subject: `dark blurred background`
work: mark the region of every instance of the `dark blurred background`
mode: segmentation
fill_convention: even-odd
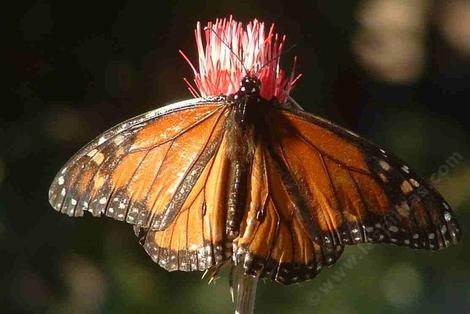
[[[9,81],[5,82],[11,100],[2,102],[0,120],[0,313],[229,313],[233,311],[226,273],[214,284],[208,285],[199,273],[167,273],[154,264],[139,245],[129,225],[106,219],[68,218],[52,210],[47,199],[48,186],[58,170],[75,151],[101,132],[125,119],[160,106],[191,97],[181,78],[191,76],[190,69],[177,52],[181,48],[194,60],[193,29],[197,21],[205,22],[230,14],[245,22],[256,17],[269,23],[275,22],[279,32],[288,34],[288,45],[296,44],[294,51],[284,57],[290,61],[295,53],[299,58],[298,70],[304,74],[293,93],[294,98],[309,111],[339,123],[382,145],[410,163],[422,176],[430,178],[456,211],[463,230],[463,240],[458,246],[438,252],[424,252],[384,245],[349,247],[339,262],[310,282],[286,287],[271,282],[259,283],[256,313],[343,313],[470,313],[470,247],[467,227],[470,223],[470,160],[468,107],[470,102],[470,2],[463,0],[427,0],[297,1],[237,2],[207,0],[203,2],[191,1],[115,1],[110,4],[98,1],[20,1],[10,4],[5,20],[12,23],[4,41]]]

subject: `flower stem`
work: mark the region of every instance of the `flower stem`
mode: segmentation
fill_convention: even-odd
[[[249,275],[245,275],[242,267],[240,267],[238,273],[237,297],[236,304],[235,314],[253,314],[254,312],[255,299],[256,295],[256,290],[258,281],[258,277],[254,277]]]

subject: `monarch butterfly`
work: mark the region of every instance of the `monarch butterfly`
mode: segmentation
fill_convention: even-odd
[[[103,215],[132,224],[144,247],[153,260],[166,270],[201,271],[215,268],[227,263],[242,265],[245,274],[270,278],[285,285],[311,279],[326,265],[333,265],[341,255],[345,246],[362,243],[387,243],[419,249],[440,249],[456,243],[460,235],[458,224],[450,207],[435,189],[396,157],[352,132],[302,110],[289,95],[300,75],[286,75],[278,64],[286,38],[274,33],[273,25],[266,34],[264,23],[255,20],[246,27],[231,18],[210,23],[203,31],[198,23],[195,33],[199,56],[199,72],[182,52],[194,71],[196,88],[186,80],[189,89],[196,98],[154,110],[126,121],[105,132],[83,148],[65,164],[52,183],[49,193],[49,201],[56,210],[70,216],[82,216],[85,210],[96,216]]]

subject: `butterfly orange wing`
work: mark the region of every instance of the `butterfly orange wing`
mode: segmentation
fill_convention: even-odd
[[[225,241],[226,203],[226,189],[229,172],[227,153],[227,138],[224,134],[216,151],[205,164],[201,174],[192,186],[188,196],[183,202],[180,210],[171,224],[165,230],[151,230],[145,235],[144,248],[154,261],[167,270],[171,271],[178,270],[186,271],[203,270],[222,263],[232,256],[231,241]]]
[[[314,226],[310,230],[299,213],[299,209],[307,205],[298,198],[283,170],[279,168],[278,162],[265,145],[260,143],[256,146],[251,174],[249,205],[241,226],[240,238],[236,252],[236,261],[244,267],[247,274],[266,277],[285,284],[311,279],[319,272],[323,265],[332,264],[339,258],[344,248],[340,245],[324,244],[320,229]]]
[[[325,265],[332,265],[341,253],[345,244],[370,243],[391,243],[415,248],[436,249],[458,242],[460,231],[451,209],[443,199],[425,180],[421,179],[402,162],[379,147],[338,126],[302,111],[274,107],[267,112],[266,122],[269,135],[262,146],[258,149],[253,163],[250,206],[244,220],[238,252],[239,262],[244,264],[248,273],[270,277],[282,283],[291,283],[311,278]]]
[[[49,201],[55,209],[70,216],[81,216],[85,210],[96,216],[105,215],[143,228],[164,229],[171,223],[181,207],[181,201],[190,192],[190,188],[201,174],[205,165],[216,151],[220,143],[227,112],[223,101],[216,99],[212,101],[205,99],[179,103],[155,110],[127,121],[104,133],[81,150],[66,164],[53,181],[49,193]]]

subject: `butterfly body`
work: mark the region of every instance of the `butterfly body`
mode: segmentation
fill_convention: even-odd
[[[240,224],[247,207],[247,201],[249,177],[249,170],[252,164],[255,142],[261,140],[263,120],[263,112],[270,104],[260,96],[261,81],[255,76],[250,75],[243,78],[241,82],[239,91],[232,95],[226,97],[227,106],[232,107],[231,113],[227,126],[227,136],[229,144],[226,157],[229,161],[228,180],[226,233],[227,239],[233,240],[239,235]]]

